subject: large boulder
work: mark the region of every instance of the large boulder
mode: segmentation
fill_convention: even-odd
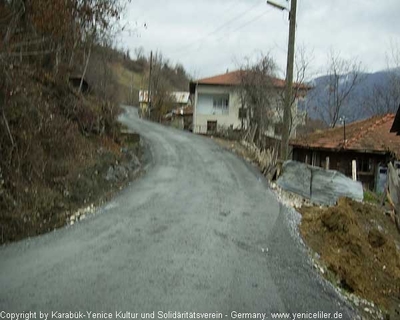
[[[333,170],[325,170],[319,167],[310,166],[306,164],[294,161],[286,161],[283,165],[281,175],[276,183],[283,189],[298,194],[316,204],[329,205],[334,205],[340,197],[347,197],[359,201],[363,201],[363,191],[362,184],[347,177],[341,173]]]

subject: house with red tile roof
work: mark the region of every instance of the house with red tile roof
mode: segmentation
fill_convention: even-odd
[[[238,71],[229,72],[211,77],[193,81],[190,84],[190,91],[194,98],[193,128],[193,132],[202,134],[213,133],[221,128],[246,129],[249,122],[249,114],[245,105],[242,105],[238,90],[241,84],[241,80],[244,72],[249,72],[251,71],[236,70]],[[267,136],[276,137],[277,128],[281,128],[281,123],[282,115],[270,113],[273,120],[265,133]],[[271,77],[271,82],[277,93],[275,100],[279,103],[278,94],[284,90],[285,86],[285,81],[280,79]],[[293,106],[293,113],[297,113],[297,99]],[[310,88],[306,86],[298,86],[305,92]],[[279,110],[278,107],[273,110]]]
[[[357,180],[361,181],[366,188],[378,191],[382,191],[381,175],[385,173],[386,164],[390,161],[400,159],[400,137],[394,132],[390,132],[395,118],[395,114],[388,114],[381,116],[376,116],[368,119],[321,131],[299,137],[290,141],[292,149],[292,159],[316,166],[324,167],[339,171],[350,177],[352,176],[352,161],[356,160],[356,172]]]

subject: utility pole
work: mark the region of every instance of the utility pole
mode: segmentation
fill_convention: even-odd
[[[346,145],[346,120],[345,117],[343,122],[344,124],[344,148]]]
[[[151,84],[152,70],[152,66],[153,58],[152,60],[153,55],[151,50],[150,56],[150,60],[149,77],[148,89],[147,102],[148,112],[148,116],[150,119],[151,102]]]
[[[130,96],[129,102],[131,106],[135,103],[133,102],[134,100],[133,90],[134,86],[134,75],[132,72],[131,77],[131,81]]]
[[[291,0],[291,7],[289,13],[289,29],[288,52],[287,59],[286,80],[285,95],[284,104],[283,127],[282,137],[281,142],[281,159],[284,161],[288,159],[289,151],[289,139],[291,120],[291,116],[293,97],[293,82],[294,62],[295,40],[296,24],[297,4],[297,0]],[[287,8],[279,4],[275,3],[271,1],[267,1],[268,4],[272,6],[281,10],[287,10]]]
[[[343,116],[338,119],[342,122],[343,126],[343,148],[347,147],[346,146],[346,118],[347,117]]]
[[[281,160],[288,160],[289,146],[289,138],[292,106],[293,98],[293,89],[292,91],[293,83],[294,61],[295,42],[296,22],[297,0],[291,0],[291,6],[289,14],[289,30],[288,53],[287,60],[286,83],[285,102],[284,109],[283,124],[283,128],[281,144]]]

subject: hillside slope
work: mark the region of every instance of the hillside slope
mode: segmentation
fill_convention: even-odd
[[[8,81],[0,83],[2,93],[5,93],[5,102],[0,109],[2,113],[0,131],[0,243],[40,234],[64,225],[70,215],[83,206],[95,203],[120,187],[140,165],[141,146],[138,140],[127,142],[125,136],[120,133],[121,126],[115,121],[121,110],[118,104],[125,103],[137,106],[139,89],[148,84],[147,59],[132,61],[122,53],[110,48],[97,46],[93,50],[85,76],[90,92],[82,94],[61,76],[42,68],[23,63],[10,63],[6,71]],[[162,72],[169,89],[184,89],[184,86],[177,88],[172,85],[175,80],[167,77],[166,70],[176,70],[166,64]],[[79,74],[79,67],[72,73]],[[186,82],[187,78],[183,77],[180,81]]]
[[[66,218],[80,207],[96,201],[117,186],[124,180],[107,179],[107,171],[117,163],[123,161],[129,156],[121,152],[122,137],[119,132],[121,128],[115,120],[119,110],[116,106],[93,95],[82,96],[67,84],[58,81],[49,74],[21,66],[13,66],[9,73],[15,85],[10,91],[6,104],[3,108],[3,124],[0,128],[0,147],[1,151],[0,166],[0,207],[1,243],[39,234],[65,224]]]
[[[123,53],[113,49],[108,63],[119,86],[119,90],[118,98],[121,102],[132,105],[138,105],[139,90],[148,90],[149,80],[150,58],[143,55],[138,55],[135,59],[131,59],[128,53]],[[156,53],[153,58],[152,73],[152,91],[189,91],[189,76],[181,65],[171,65],[168,60],[164,59],[160,53]]]
[[[400,69],[393,69],[391,70],[385,70],[373,73],[364,73],[360,74],[361,81],[354,89],[342,107],[341,116],[345,116],[348,122],[359,120],[378,114],[383,114],[389,112],[396,112],[400,102]],[[327,103],[330,87],[330,80],[328,75],[315,78],[310,84],[314,88],[308,95],[307,103],[302,105],[301,108],[307,110],[309,116],[314,119],[325,119],[329,118],[325,107]],[[349,82],[349,75],[342,75],[339,79],[339,91],[343,91]]]

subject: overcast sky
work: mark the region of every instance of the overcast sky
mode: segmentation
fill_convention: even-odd
[[[198,78],[210,76],[236,69],[248,58],[254,61],[263,53],[270,53],[277,63],[283,78],[285,73],[288,32],[288,13],[280,11],[266,4],[265,0],[133,0],[127,9],[124,20],[129,22],[129,29],[135,32],[124,32],[118,46],[128,49],[133,55],[135,48],[143,47],[146,53],[158,50],[173,63],[181,63],[193,77]],[[330,50],[340,53],[341,57],[348,59],[356,57],[361,61],[366,71],[372,72],[386,68],[386,54],[390,49],[390,43],[400,44],[400,28],[399,24],[400,0],[298,0],[296,45],[305,47],[312,66],[309,71],[310,76],[323,73]],[[275,0],[275,2],[290,6],[286,0]]]

